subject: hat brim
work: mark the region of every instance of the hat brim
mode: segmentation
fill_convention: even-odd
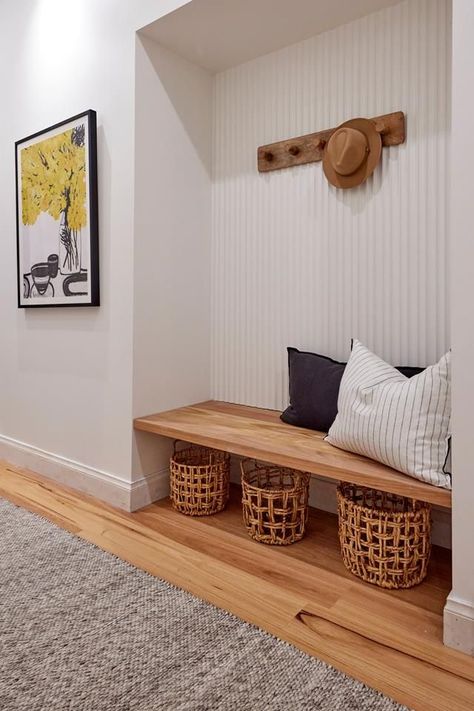
[[[336,187],[344,189],[355,187],[363,183],[374,171],[380,160],[382,149],[382,142],[380,134],[376,131],[375,124],[371,120],[363,118],[356,118],[345,122],[337,127],[336,131],[344,127],[350,127],[359,130],[366,136],[369,150],[366,159],[363,163],[355,172],[350,175],[341,175],[334,169],[326,149],[324,152],[323,161],[323,166],[324,172],[329,182]]]

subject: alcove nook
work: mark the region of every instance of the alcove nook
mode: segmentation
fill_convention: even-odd
[[[79,699],[144,704],[239,706],[292,703],[293,689],[309,702],[347,705],[346,681],[308,658],[303,669],[288,662],[296,650],[269,638],[270,647],[257,643],[261,633],[221,613],[225,610],[346,673],[412,709],[471,711],[474,680],[473,446],[474,346],[472,205],[474,44],[474,3],[469,0],[149,0],[126,2],[83,0],[73,8],[60,0],[6,0],[0,3],[2,114],[0,186],[2,239],[0,497],[10,514],[4,517],[6,618],[14,639],[4,656],[3,687],[13,703],[42,703]],[[321,433],[280,422],[288,391],[287,345],[346,361],[353,336],[394,365],[425,366],[452,348],[453,491],[435,487],[328,444]],[[14,144],[89,109],[97,115],[100,308],[17,309],[16,217]],[[384,590],[348,572],[339,543],[335,487],[339,481],[370,486],[432,504],[434,550],[426,579],[409,589]],[[257,159],[276,143],[294,146],[296,137],[333,128],[349,118],[402,114],[407,139],[382,150],[382,159],[367,183],[343,192],[327,182],[321,162],[303,164],[288,150],[285,169],[259,173]],[[311,473],[311,504],[305,537],[294,545],[266,545],[247,534],[242,514],[249,488],[238,488],[242,456]],[[170,501],[170,454],[176,439],[220,448],[221,478],[227,485],[227,453],[232,454],[232,493],[218,492],[225,509],[210,516],[183,516]],[[419,506],[424,522],[404,537],[419,551],[429,538],[428,506]],[[281,544],[302,536],[303,504],[296,524],[275,526]],[[86,640],[87,654],[78,664],[78,638]],[[364,701],[371,689],[359,684]]]
[[[381,0],[335,3],[233,0],[195,0],[139,30],[136,41],[134,320],[133,413],[136,418],[208,400],[279,410],[287,404],[286,346],[291,345],[346,360],[355,335],[389,362],[423,366],[433,363],[450,347],[448,283],[448,186],[451,89],[451,3],[446,0],[401,2]],[[373,116],[403,109],[407,118],[407,143],[384,150],[382,163],[367,184],[352,191],[336,191],[327,182],[318,162],[264,175],[257,173],[257,146],[331,127],[355,116]],[[447,552],[440,551],[433,585],[410,601],[412,612],[394,632],[397,650],[409,655],[406,633],[427,614],[436,628],[434,639],[442,634],[442,610],[451,585]],[[148,477],[150,499],[165,497],[170,439],[137,431],[133,455],[133,476]],[[334,482],[321,476],[312,483],[312,503],[322,510],[334,512]],[[383,617],[391,604],[393,614],[405,615],[410,594],[377,597],[371,588],[366,592]],[[447,507],[435,509],[434,543],[450,548],[451,516]],[[282,629],[269,621],[268,628],[310,650],[312,641]],[[292,571],[306,592],[308,569],[289,562],[291,552],[284,552]],[[303,622],[318,634],[319,603]],[[416,640],[418,657],[429,662],[432,653],[419,636]],[[226,523],[198,522],[201,531],[226,530]],[[324,513],[323,538],[335,523]],[[375,645],[387,641],[372,630]],[[323,549],[314,553],[322,569]],[[247,569],[242,557],[234,565]],[[268,566],[277,558],[269,551]],[[247,610],[245,619],[258,619]],[[335,651],[324,649],[328,660]]]

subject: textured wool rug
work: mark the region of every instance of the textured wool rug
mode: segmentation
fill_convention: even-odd
[[[402,707],[373,690],[250,625],[186,593],[127,564],[33,514],[0,499],[0,710],[5,711],[281,711],[402,711]]]

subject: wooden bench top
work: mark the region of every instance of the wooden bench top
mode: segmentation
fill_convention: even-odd
[[[384,465],[359,455],[343,451],[324,441],[325,434],[285,424],[279,418],[280,412],[216,401],[210,401],[135,419],[134,424],[135,429],[216,448],[234,454],[253,458],[336,480],[343,480],[451,508],[451,492],[419,481]]]

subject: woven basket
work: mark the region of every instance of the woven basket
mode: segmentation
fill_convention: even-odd
[[[363,487],[341,482],[337,490],[339,522],[339,536],[343,561],[347,569],[365,581],[386,588],[408,588],[420,583],[426,577],[431,549],[431,529],[430,504]]]
[[[173,507],[181,513],[192,516],[202,516],[215,514],[223,510],[227,503],[229,496],[230,455],[228,453],[199,446],[176,442],[174,446],[174,453],[170,461],[170,494]]]
[[[308,515],[309,475],[298,471],[259,463],[252,460],[243,460],[241,464],[242,498],[244,522],[251,538],[259,542],[272,545],[288,545],[303,539]]]

